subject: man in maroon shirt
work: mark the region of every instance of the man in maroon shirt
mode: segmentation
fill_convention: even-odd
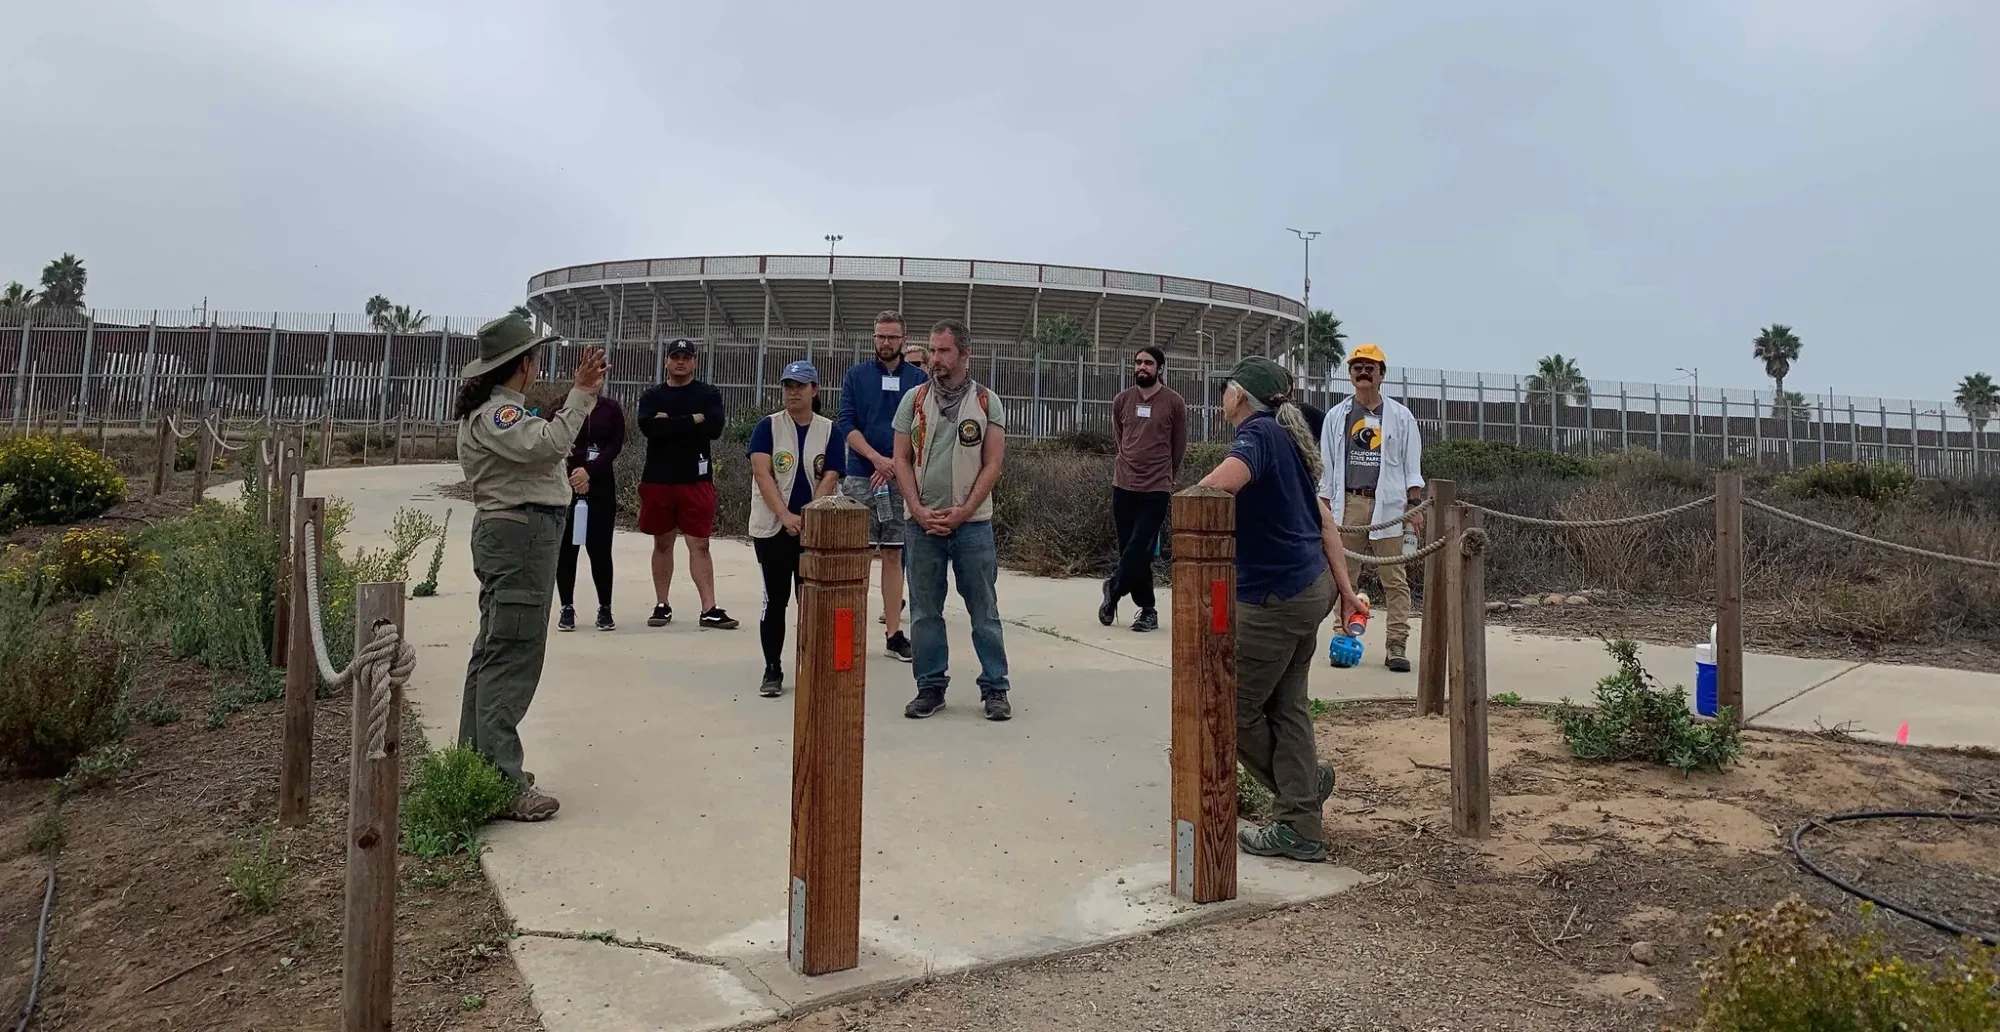
[[[1118,394],[1113,401],[1114,436],[1117,450],[1112,493],[1112,506],[1119,551],[1116,569],[1105,583],[1098,616],[1105,627],[1116,622],[1118,602],[1129,593],[1139,610],[1131,629],[1142,633],[1158,629],[1152,578],[1154,547],[1168,512],[1174,479],[1187,449],[1187,412],[1181,395],[1161,383],[1165,358],[1162,349],[1151,345],[1134,353],[1134,385]]]

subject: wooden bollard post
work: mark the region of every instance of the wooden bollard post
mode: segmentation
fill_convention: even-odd
[[[813,501],[803,512],[792,779],[788,944],[790,965],[805,976],[851,969],[859,963],[860,888],[867,607],[869,566],[867,509],[841,495]]]
[[[389,700],[385,756],[371,760],[371,685],[357,676],[353,691],[343,964],[343,1032],[389,1032],[392,1024],[400,769],[399,749],[402,701],[398,693]],[[375,582],[356,586],[355,655],[359,656],[384,621],[403,629],[405,586],[402,582]]]
[[[1448,569],[1458,570],[1456,621],[1460,636],[1450,677],[1451,798],[1454,832],[1463,836],[1483,838],[1490,832],[1490,795],[1488,777],[1488,721],[1486,684],[1483,555],[1477,551],[1461,555],[1461,549],[1447,544]],[[1452,506],[1447,532],[1455,539],[1463,537],[1463,531],[1481,528],[1481,514],[1461,504]]]
[[[152,495],[157,496],[164,494],[174,467],[178,441],[173,433],[168,417],[164,414],[159,417],[155,434],[156,454],[152,482]]]
[[[192,504],[198,507],[203,499],[214,458],[214,439],[207,416],[197,422],[194,479],[192,493]]]
[[[1744,703],[1742,605],[1743,556],[1742,510],[1742,481],[1740,473],[1722,472],[1716,476],[1716,532],[1715,537],[1717,706],[1728,707],[1739,724],[1745,720]]]
[[[1194,486],[1174,495],[1170,506],[1173,531],[1170,787],[1171,892],[1196,904],[1237,898],[1236,651],[1235,498],[1222,490]]]
[[[278,437],[275,448],[277,459],[274,481],[273,523],[276,541],[272,662],[276,668],[289,669],[289,660],[293,583],[294,544],[298,534],[292,501],[294,494],[293,480],[297,477],[299,493],[303,488],[303,467],[299,442],[287,431]]]
[[[394,445],[393,460],[394,464],[402,465],[404,452],[404,440],[406,423],[404,415],[399,414],[396,424],[396,435]]]
[[[324,499],[301,497],[291,518],[292,540],[288,600],[285,610],[289,626],[286,634],[284,723],[280,780],[280,824],[296,827],[305,823],[310,812],[312,746],[314,731],[314,704],[317,669],[311,637],[304,551],[309,548],[317,554],[324,540]]]
[[[1419,715],[1442,715],[1445,711],[1446,689],[1454,637],[1449,620],[1451,597],[1446,585],[1447,567],[1457,562],[1457,557],[1445,555],[1447,550],[1440,550],[1425,561],[1423,632],[1419,659],[1418,708]],[[1455,482],[1450,480],[1431,480],[1426,488],[1432,501],[1426,520],[1425,544],[1433,543],[1444,533],[1448,513],[1455,504]]]

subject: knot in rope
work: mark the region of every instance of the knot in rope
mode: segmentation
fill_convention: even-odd
[[[305,522],[303,545],[309,624],[319,676],[332,687],[342,687],[354,682],[357,686],[356,706],[366,703],[369,716],[369,760],[386,758],[389,719],[392,700],[403,692],[414,669],[416,654],[394,623],[384,620],[375,623],[373,637],[354,654],[345,670],[335,670],[326,646],[319,592],[319,559],[315,526],[312,521]],[[366,698],[361,698],[361,688],[366,688]]]
[[[1461,551],[1463,556],[1470,557],[1482,555],[1490,543],[1488,534],[1483,528],[1471,527],[1465,529],[1462,533],[1462,544]]]

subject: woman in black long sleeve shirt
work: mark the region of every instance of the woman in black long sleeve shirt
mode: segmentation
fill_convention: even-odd
[[[557,584],[561,608],[558,631],[575,630],[574,591],[579,551],[587,551],[598,601],[596,628],[603,632],[616,629],[611,610],[613,575],[611,548],[618,502],[614,465],[625,439],[625,417],[620,405],[610,397],[602,397],[586,419],[566,463],[575,497],[571,505],[558,559]],[[585,510],[582,547],[575,543],[579,505]]]

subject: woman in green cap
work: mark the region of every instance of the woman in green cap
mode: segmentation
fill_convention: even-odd
[[[1239,832],[1239,846],[1247,853],[1315,862],[1327,859],[1321,811],[1335,784],[1331,767],[1318,762],[1306,684],[1316,652],[1318,627],[1339,600],[1345,613],[1358,608],[1332,515],[1317,495],[1322,459],[1301,411],[1290,397],[1290,374],[1268,358],[1243,358],[1227,373],[1222,402],[1225,415],[1237,430],[1230,452],[1200,483],[1235,495],[1238,761],[1276,797],[1271,824]]]
[[[534,696],[544,662],[557,561],[572,491],[564,469],[567,456],[604,383],[608,369],[603,349],[584,349],[577,364],[574,385],[560,411],[547,420],[529,413],[525,393],[540,375],[542,347],[560,338],[536,335],[525,319],[510,315],[484,325],[478,333],[479,358],[466,365],[454,408],[460,462],[477,511],[471,534],[473,565],[480,583],[480,622],[464,686],[459,739],[495,764],[515,785],[516,793],[501,817],[534,822],[554,816],[560,805],[554,797],[536,791],[532,775],[523,770],[518,726]]]

